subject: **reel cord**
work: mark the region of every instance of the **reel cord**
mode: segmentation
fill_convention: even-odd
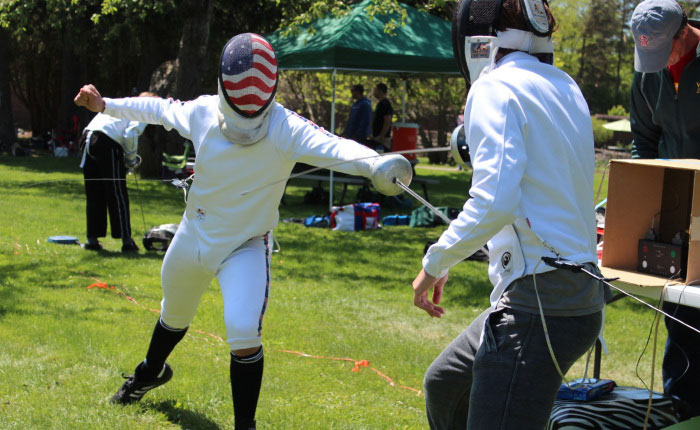
[[[143,228],[144,235],[145,234],[147,230],[145,222],[145,217],[143,209],[143,205],[141,199],[139,198],[138,201],[141,214],[142,218]],[[136,174],[132,172],[128,172],[133,175],[135,184],[137,191],[137,195],[141,196],[140,195],[141,193],[137,178],[136,179]]]
[[[672,315],[665,312],[662,309],[667,288],[673,278],[669,279],[664,285],[657,308],[613,285],[610,283],[620,278],[605,278],[597,275],[585,269],[583,265],[558,258],[548,257],[542,257],[541,261],[552,267],[565,269],[574,272],[583,272],[595,279],[627,296],[632,298],[657,312],[655,315],[644,349],[638,360],[637,364],[637,368],[649,342],[652,330],[654,331],[654,338],[652,354],[651,382],[648,388],[649,392],[649,397],[643,430],[647,430],[650,416],[653,399],[653,389],[655,373],[656,351],[658,335],[658,327],[661,319],[659,313],[684,326],[700,334],[700,330],[691,326]],[[539,307],[548,347],[553,361],[556,368],[563,380],[569,385],[561,371],[557,362],[549,339],[544,316],[536,286],[536,274],[533,272],[533,279]],[[681,292],[674,314],[676,313],[686,287],[698,281],[695,280],[685,284]],[[681,377],[686,373],[689,367],[689,361],[687,355],[681,350],[688,364]],[[537,268],[541,262],[538,262],[535,268],[535,273]],[[641,382],[646,386],[645,382],[640,378]]]

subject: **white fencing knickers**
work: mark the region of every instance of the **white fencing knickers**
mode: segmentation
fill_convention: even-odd
[[[180,329],[188,327],[192,321],[203,294],[209,286],[213,277],[217,277],[223,297],[226,332],[226,339],[232,351],[261,346],[261,335],[263,318],[267,306],[270,281],[270,233],[250,239],[233,251],[214,271],[201,262],[197,236],[187,228],[187,222],[184,218],[165,256],[161,272],[162,286],[164,297],[161,304],[161,320],[169,327]]]

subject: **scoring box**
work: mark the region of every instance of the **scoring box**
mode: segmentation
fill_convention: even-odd
[[[700,279],[700,160],[691,159],[675,160],[611,160],[605,223],[604,241],[601,268],[606,276],[620,277],[621,281],[641,286],[663,286],[668,278],[640,273],[637,269],[639,261],[639,241],[645,237],[653,225],[658,241],[670,244],[678,232],[688,246],[686,280],[690,281]]]

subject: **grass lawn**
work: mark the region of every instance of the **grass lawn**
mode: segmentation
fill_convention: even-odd
[[[221,429],[233,427],[227,346],[219,337],[224,335],[221,296],[215,284],[204,296],[191,329],[169,360],[176,374],[170,383],[148,394],[140,404],[124,407],[110,405],[108,399],[122,383],[121,372],[129,372],[144,357],[161,297],[159,274],[162,254],[141,251],[138,255],[122,256],[119,241],[109,238],[103,242],[107,251],[100,253],[83,251],[78,247],[46,243],[50,235],[74,235],[85,241],[84,191],[77,159],[0,157],[0,256],[0,429]],[[414,229],[389,226],[379,231],[345,233],[281,223],[275,232],[282,251],[273,255],[271,296],[264,329],[266,366],[257,418],[261,429],[426,429],[422,395],[411,390],[420,390],[424,371],[436,356],[488,303],[490,288],[484,263],[464,262],[453,268],[443,303],[448,312],[440,321],[413,307],[410,283],[418,270],[425,241],[437,238],[444,228]],[[602,375],[624,385],[640,386],[634,366],[644,347],[653,313],[632,300],[622,300],[608,307],[606,333],[610,354],[602,359]],[[129,177],[132,223],[137,237],[153,225],[178,222],[184,207],[182,193],[169,185],[143,180],[137,183]],[[454,170],[431,170],[418,167],[419,176],[440,180],[440,186],[430,187],[431,201],[438,206],[462,206],[469,174]],[[326,207],[302,204],[309,183],[291,182],[280,218],[325,214]],[[353,373],[354,362],[304,357],[285,351],[295,351],[317,356],[368,360],[371,367]],[[648,382],[652,358],[648,350],[640,362],[640,373]],[[583,376],[583,360],[568,373],[570,378]],[[656,368],[658,376],[665,335],[660,335]],[[101,281],[115,289],[87,288]],[[393,387],[378,372],[394,380]]]

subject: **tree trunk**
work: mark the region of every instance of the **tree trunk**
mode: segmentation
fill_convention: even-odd
[[[204,8],[201,1],[185,0],[180,4],[180,13],[185,17],[178,55],[171,69],[164,63],[154,74],[151,80],[151,89],[158,85],[159,89],[155,92],[164,92],[176,99],[183,100],[190,100],[200,96],[202,76],[205,69],[211,19],[213,10],[213,0],[206,0]],[[161,128],[150,132],[141,140],[139,152],[143,160],[140,170],[141,177],[160,177],[162,173],[161,162],[163,152],[179,156],[184,150],[184,139],[175,131],[167,132]],[[169,83],[173,74],[175,75],[172,87]]]
[[[167,132],[161,127],[151,126],[147,126],[144,132],[139,138],[138,153],[143,160],[138,170],[141,177],[154,178],[161,178],[162,170],[161,164],[162,158],[161,154],[163,151],[164,146],[163,142],[167,139]]]
[[[14,83],[14,88],[18,90],[18,94],[22,94],[21,98],[30,112],[33,137],[41,136],[56,126],[56,115],[58,111],[58,105],[57,101],[59,97],[58,85],[60,81],[52,76],[60,76],[60,62],[55,60],[49,55],[42,54],[26,59],[18,66],[23,68],[23,72]]]
[[[156,22],[152,25],[147,26],[141,42],[143,51],[139,59],[139,68],[136,86],[140,92],[148,89],[159,94],[169,94],[169,92],[162,93],[155,91],[151,85],[154,77],[168,60],[171,68],[174,61],[172,61],[173,52],[169,47],[168,39],[163,37],[164,29],[165,25],[159,22],[163,19],[158,17]]]
[[[582,43],[580,53],[580,61],[577,79],[576,79],[580,87],[582,81],[584,77],[584,73],[587,50],[587,44],[586,46],[587,37],[585,34],[582,38]]]
[[[173,96],[177,99],[188,100],[200,95],[202,74],[205,68],[213,5],[213,0],[208,0],[204,2],[192,0],[184,0],[180,7],[185,18],[177,61],[177,69]]]
[[[73,99],[79,90],[83,82],[82,69],[79,58],[73,50],[74,44],[69,34],[65,35],[62,50],[60,92],[58,111],[57,132],[63,135],[65,139],[77,143],[81,129],[81,125],[86,126],[86,120],[88,116],[88,112],[84,109],[80,109],[73,103]],[[75,124],[75,120],[80,123],[81,116],[83,120],[81,124]],[[75,125],[79,126],[74,129]]]
[[[16,136],[12,114],[11,98],[10,91],[9,56],[8,48],[9,46],[9,38],[5,29],[0,28],[0,152],[8,151],[15,140]]]

